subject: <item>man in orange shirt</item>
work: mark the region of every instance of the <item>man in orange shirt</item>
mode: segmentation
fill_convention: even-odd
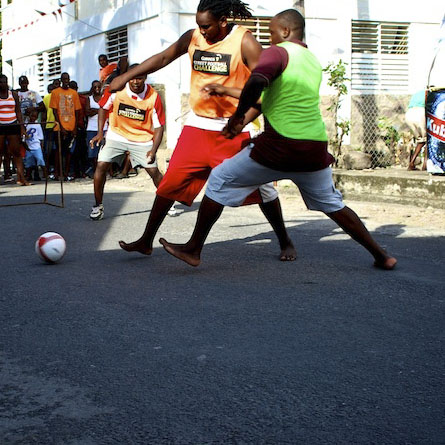
[[[108,57],[104,54],[102,54],[98,56],[98,61],[101,68],[100,67],[99,74],[99,79],[102,84],[104,84],[104,83],[109,76],[118,66],[118,64],[114,62],[110,63],[108,61]]]
[[[175,200],[190,206],[203,187],[212,169],[241,150],[242,145],[250,139],[250,131],[245,131],[230,141],[219,134],[237,107],[238,99],[214,96],[203,93],[207,84],[216,83],[234,88],[242,88],[249,77],[251,70],[255,68],[262,50],[261,46],[246,28],[228,22],[228,18],[247,18],[252,16],[245,3],[240,0],[201,0],[198,6],[196,17],[197,27],[186,32],[166,50],[149,58],[137,67],[114,79],[110,84],[110,91],[120,90],[127,81],[136,75],[152,73],[162,68],[184,54],[189,54],[192,69],[191,82],[190,103],[192,110],[179,139],[163,180],[157,191],[157,195],[144,232],[140,239],[132,243],[119,242],[120,247],[127,251],[135,251],[147,255],[151,254],[155,235]],[[296,259],[296,252],[284,226],[277,192],[270,183],[258,188],[248,201],[258,203],[261,209],[272,226],[279,240],[281,252],[279,258],[283,261],[291,261]]]
[[[61,87],[57,88],[52,91],[49,107],[53,110],[54,116],[57,123],[54,130],[60,133],[61,148],[62,154],[66,158],[65,167],[65,179],[69,176],[71,154],[70,153],[71,147],[75,140],[77,133],[77,124],[79,117],[79,111],[81,108],[80,100],[77,92],[69,87],[70,79],[69,73],[64,72],[61,76]],[[60,176],[63,170],[59,164],[59,156],[55,156],[55,170],[56,176]],[[57,145],[59,141],[58,135],[55,136]]]

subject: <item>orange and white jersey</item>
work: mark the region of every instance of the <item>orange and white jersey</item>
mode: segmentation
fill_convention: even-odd
[[[244,27],[235,25],[227,36],[222,40],[213,44],[209,44],[197,28],[194,32],[188,50],[192,67],[191,76],[190,103],[193,113],[197,116],[214,119],[223,118],[229,118],[236,110],[238,103],[238,99],[229,97],[209,96],[200,92],[204,86],[211,83],[217,83],[228,87],[243,88],[250,75],[250,71],[242,59],[241,45],[243,37],[248,30]]]
[[[15,112],[16,103],[11,91],[8,90],[8,96],[5,100],[0,98],[0,124],[11,124],[17,120],[16,110]]]
[[[127,84],[124,90],[112,94],[106,89],[102,98],[99,102],[100,107],[109,111],[109,128],[107,134],[107,138],[113,140],[141,144],[147,144],[152,142],[154,129],[165,125],[165,114],[160,97],[157,93],[150,85],[146,84],[143,92],[139,94],[133,93]]]

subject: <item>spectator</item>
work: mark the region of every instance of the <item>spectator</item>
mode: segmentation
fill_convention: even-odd
[[[100,67],[101,67],[99,71],[99,79],[102,84],[104,84],[106,80],[118,66],[118,64],[114,62],[110,63],[108,62],[108,58],[106,54],[103,54],[99,55],[98,60]]]
[[[43,122],[47,122],[44,125],[44,157],[47,161],[49,170],[54,165],[55,143],[54,133],[55,121],[54,113],[51,107],[49,106],[51,98],[51,93],[56,87],[54,83],[50,83],[47,88],[48,94],[44,95],[43,101],[45,108],[42,118]]]
[[[84,177],[87,169],[88,162],[87,157],[86,130],[87,118],[86,111],[86,107],[88,100],[88,96],[79,93],[79,98],[81,106],[78,116],[77,125],[77,134],[75,142],[71,150],[74,175],[70,175],[71,180],[75,177]],[[72,80],[69,85],[74,91],[78,92],[78,85],[76,81]]]
[[[32,109],[29,113],[29,122],[26,128],[26,142],[29,149],[26,153],[24,161],[24,165],[26,169],[26,173],[27,179],[31,179],[31,171],[35,166],[34,179],[36,181],[40,181],[40,177],[38,171],[38,167],[41,167],[44,176],[46,179],[47,173],[45,163],[42,153],[44,137],[41,125],[36,123],[38,115],[37,109]]]
[[[97,144],[90,145],[90,141],[98,134],[98,113],[100,108],[99,103],[102,96],[101,93],[101,85],[100,81],[96,80],[92,82],[88,99],[86,103],[86,114],[88,119],[88,123],[86,131],[86,136],[88,151],[89,168],[86,172],[88,176],[93,177],[96,168],[99,149]],[[104,136],[108,128],[108,119],[104,125]]]
[[[77,92],[69,87],[70,77],[66,72],[61,75],[62,86],[53,90],[51,94],[50,105],[54,113],[57,124],[54,130],[60,134],[61,145],[60,149],[65,159],[65,177],[68,178],[70,169],[70,163],[71,155],[70,151],[77,135],[77,123],[79,119],[79,113],[81,106]],[[55,166],[56,178],[63,175],[62,167],[59,163],[59,156],[55,155]],[[56,144],[59,141],[58,134],[56,134]]]
[[[414,136],[416,143],[416,147],[409,163],[408,170],[416,170],[415,161],[422,150],[425,146],[427,140],[425,108],[425,101],[426,93],[424,89],[415,93],[411,98],[406,115],[405,116],[406,122]],[[427,158],[427,150],[424,150],[424,156],[422,170],[426,170]]]
[[[18,97],[17,93],[10,90],[8,86],[8,79],[6,75],[0,73],[0,165],[4,154],[7,151],[12,155],[16,165],[17,173],[17,185],[26,186],[30,185],[25,177],[21,149],[21,142],[20,138],[26,135]],[[7,148],[4,147],[7,142]]]
[[[17,91],[19,99],[21,111],[25,123],[29,121],[29,114],[32,110],[36,110],[39,113],[45,111],[45,107],[42,99],[38,92],[29,90],[28,88],[29,82],[27,76],[23,75],[19,77],[19,81],[20,89]]]

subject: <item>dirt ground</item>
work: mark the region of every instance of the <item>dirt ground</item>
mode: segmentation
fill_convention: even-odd
[[[445,210],[381,202],[370,202],[345,200],[346,204],[354,210],[365,222],[367,226],[402,225],[408,227],[415,227],[426,231],[431,230],[435,232],[445,232]],[[107,179],[105,192],[110,191],[126,190],[155,192],[154,184],[143,170],[138,175],[123,179]],[[316,216],[317,212],[308,212],[297,190],[290,192],[288,187],[278,188],[285,218],[295,213],[307,213]],[[66,193],[81,191],[90,195],[88,199],[92,202],[93,186],[91,179],[81,179],[71,183],[65,183],[64,188]],[[7,193],[9,188],[16,195],[35,194],[39,188],[43,187],[43,183],[37,183],[35,187],[20,187],[0,184],[0,189]],[[55,184],[51,183],[51,191]]]

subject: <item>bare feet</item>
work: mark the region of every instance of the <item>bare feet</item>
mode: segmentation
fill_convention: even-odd
[[[295,261],[297,257],[297,253],[295,248],[291,240],[289,238],[286,246],[281,246],[281,250],[279,259],[281,260],[279,261]]]
[[[27,181],[28,180],[21,181],[17,180],[19,181],[16,181],[17,185],[22,186],[29,186],[32,184]]]
[[[377,259],[374,263],[374,266],[381,269],[386,270],[393,270],[395,267],[397,263],[397,259],[393,257],[388,257],[381,261],[377,261]]]
[[[125,243],[123,240],[119,241],[119,246],[124,250],[128,252],[138,252],[145,255],[150,255],[152,252],[153,248],[151,247],[147,247],[142,241],[138,240],[134,242],[130,243]]]
[[[195,254],[190,253],[186,248],[185,245],[179,244],[175,244],[167,242],[164,238],[160,238],[159,241],[163,246],[166,251],[170,254],[192,266],[197,267],[200,263],[200,256]]]
[[[407,169],[409,171],[413,171],[418,170],[414,165],[410,164],[409,165]]]

